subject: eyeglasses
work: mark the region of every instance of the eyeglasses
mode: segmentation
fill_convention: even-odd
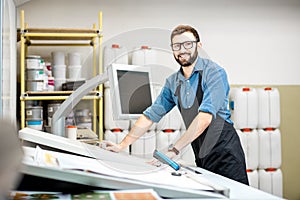
[[[175,43],[171,44],[171,47],[173,51],[179,51],[181,48],[182,45],[185,49],[189,49],[193,48],[193,43],[195,43],[198,41],[185,41],[187,42],[179,43]]]

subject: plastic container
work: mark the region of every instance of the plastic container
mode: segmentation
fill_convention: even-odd
[[[43,107],[41,106],[30,106],[25,108],[26,112],[26,120],[32,121],[43,120]]]
[[[25,103],[25,108],[28,107],[37,106],[41,106],[42,104],[42,102],[38,100],[26,100]]]
[[[77,126],[81,128],[87,128],[92,130],[93,126],[93,123],[91,122],[87,122],[85,123],[76,123]]]
[[[156,146],[156,136],[155,131],[149,131],[144,134],[144,135],[134,142],[131,146],[131,155],[132,155],[144,158],[151,159],[153,158],[153,151],[155,150]]]
[[[196,166],[194,153],[191,145],[188,145],[180,151],[180,155],[181,163],[185,164],[183,165],[192,166]],[[183,132],[180,133],[183,134]]]
[[[29,129],[30,128],[37,130],[43,130],[43,121],[41,120],[26,120],[26,125]]]
[[[52,68],[53,75],[55,78],[56,79],[66,79],[66,65],[54,65]]]
[[[47,112],[48,111],[47,113],[48,117],[53,117],[54,113],[58,110],[61,104],[62,103],[52,103],[48,104],[48,106]]]
[[[258,189],[259,187],[258,173],[257,170],[252,170],[248,169],[247,171],[247,175],[249,183],[249,186],[253,187]]]
[[[27,80],[26,84],[27,90],[28,91],[43,91],[44,87],[44,80]]]
[[[76,79],[78,80],[72,79],[66,79],[66,83],[63,83],[62,86],[62,90],[65,91],[75,91],[77,89],[86,82],[84,79]]]
[[[234,121],[234,125],[236,129],[240,129],[249,128],[253,129],[257,128],[258,120],[258,100],[257,93],[256,89],[252,88],[245,87],[242,87],[238,88],[233,88],[230,93],[230,102],[229,106],[232,114],[232,120]]]
[[[72,65],[77,66],[79,65],[80,67],[81,63],[81,58],[80,53],[76,52],[72,52],[68,53],[68,65],[70,66]]]
[[[81,72],[82,66],[80,65],[70,65],[67,67],[68,77],[70,79],[76,80],[81,79]]]
[[[156,148],[160,151],[167,151],[170,144],[174,144],[178,139],[180,136],[180,132],[179,130],[175,130],[167,129],[163,131],[158,131],[156,135]]]
[[[258,142],[258,134],[257,130],[253,129],[254,130],[248,129],[244,129],[242,130],[237,130],[238,135],[239,135],[242,147],[244,151],[246,161],[246,165],[247,169],[253,170],[257,169],[259,161],[259,155],[258,151],[259,147]]]
[[[55,89],[55,84],[54,77],[48,77],[48,91],[54,91]]]
[[[66,132],[67,138],[71,139],[72,140],[76,140],[77,138],[77,127],[75,126],[70,125],[66,127]]]
[[[105,71],[112,63],[123,64],[128,64],[128,52],[126,48],[118,44],[113,44],[111,45],[105,46],[103,52],[104,57],[103,62],[103,70]],[[109,87],[109,83],[105,81],[104,86],[105,88]]]
[[[88,109],[78,109],[80,110],[75,110],[74,115],[76,123],[91,123],[92,121],[92,115],[90,110]]]
[[[51,52],[52,57],[52,61],[53,65],[65,65],[65,54],[64,52],[56,51],[55,52]]]
[[[267,127],[275,128],[279,128],[280,124],[280,97],[278,89],[276,88],[266,87],[268,88],[261,88],[257,90],[258,94],[258,103],[259,101],[258,107],[259,111],[258,116],[258,128],[269,128]]]
[[[282,160],[281,157],[281,134],[279,130],[280,129],[268,129],[262,130],[264,129],[260,129],[258,130],[259,138],[259,167],[260,169],[273,168],[279,168],[281,165]]]
[[[42,69],[27,69],[26,72],[26,79],[33,80],[43,80],[44,76],[44,70]]]
[[[117,129],[127,130],[129,129],[130,121],[128,120],[114,120],[113,118],[112,103],[110,93],[110,88],[105,88],[104,91],[104,128],[108,130]]]
[[[153,49],[148,46],[141,46],[140,48],[134,49],[132,56],[132,64],[135,65],[140,65],[144,66],[147,65],[156,64],[157,57],[156,53]]]
[[[113,44],[110,46],[106,46],[105,45],[104,50],[104,70],[108,69],[106,68],[113,63],[122,64],[128,64],[128,53],[126,48],[117,44]]]
[[[62,91],[62,87],[63,83],[67,82],[66,81],[66,79],[63,79],[55,78],[54,83],[54,90],[57,91]]]
[[[155,131],[156,129],[156,123],[153,123],[149,129],[147,130],[150,131]],[[131,127],[133,127],[137,120],[129,120],[130,126]]]
[[[282,197],[283,191],[283,185],[282,172],[280,169],[270,168],[268,169],[261,169],[258,171],[259,181],[259,189],[277,196],[280,197]]]
[[[29,69],[42,69],[42,66],[40,64],[41,60],[41,56],[35,55],[30,55],[26,57],[26,68]]]
[[[48,133],[51,133],[51,126],[45,125],[44,126],[44,131]]]
[[[169,130],[167,129],[175,130],[179,130],[181,126],[181,116],[180,111],[179,111],[177,106],[176,106],[168,113],[157,123],[156,128],[158,130]]]
[[[117,144],[121,142],[128,133],[128,130],[114,129],[112,130],[106,130],[104,135],[104,139],[108,141],[111,141]],[[129,153],[129,147],[127,147],[124,151],[128,153]]]

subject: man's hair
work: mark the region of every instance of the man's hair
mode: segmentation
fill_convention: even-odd
[[[179,35],[185,32],[191,32],[195,37],[197,42],[200,42],[200,38],[198,33],[197,30],[192,27],[188,25],[178,25],[178,26],[174,28],[171,34],[171,42],[172,40],[175,35]]]

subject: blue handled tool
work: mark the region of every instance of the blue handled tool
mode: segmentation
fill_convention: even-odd
[[[174,161],[168,157],[164,154],[158,151],[159,150],[154,150],[153,155],[154,159],[155,158],[164,164],[167,164],[177,171],[178,170],[180,169],[180,165],[178,164]]]

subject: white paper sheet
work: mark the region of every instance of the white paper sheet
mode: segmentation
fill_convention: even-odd
[[[110,161],[104,161],[78,156],[50,151],[45,150],[37,148],[24,147],[25,157],[23,162],[29,165],[34,165],[47,167],[54,168],[58,168],[62,170],[77,170],[100,174],[115,177],[120,177],[130,179],[162,185],[166,185],[184,188],[204,190],[212,190],[212,188],[206,185],[200,183],[204,178],[199,174],[184,174],[187,172],[180,172],[183,174],[180,176],[175,176],[171,174],[174,170],[167,166],[156,168],[156,170],[150,171],[147,168],[143,174],[140,170],[136,173],[132,173],[132,169],[128,174],[125,169],[129,167],[134,168],[134,165],[129,166],[121,162],[117,163]],[[50,164],[46,162],[47,158],[51,158],[51,163]],[[38,157],[35,155],[39,155]],[[189,177],[193,176],[193,178]]]

